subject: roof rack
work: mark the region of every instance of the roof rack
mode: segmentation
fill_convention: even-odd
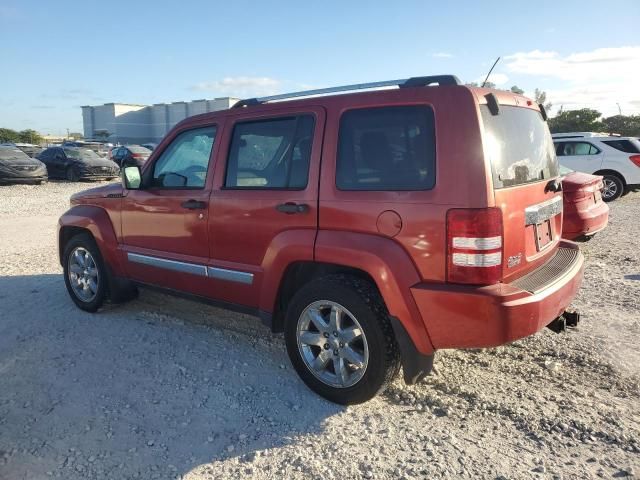
[[[609,136],[616,137],[620,137],[621,135],[617,133],[603,132],[567,132],[565,133],[556,133],[552,134],[552,138],[580,138],[601,137],[605,137]]]
[[[263,104],[268,102],[303,97],[329,94],[334,93],[370,89],[392,86],[396,86],[400,88],[417,87],[422,87],[437,84],[440,86],[451,85],[461,85],[460,80],[454,75],[437,75],[433,76],[413,77],[407,79],[403,79],[383,81],[349,85],[294,92],[290,93],[241,100],[235,103],[232,108],[239,108],[247,106]]]

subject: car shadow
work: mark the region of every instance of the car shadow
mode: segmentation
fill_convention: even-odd
[[[252,330],[242,331],[250,319],[191,302],[143,291],[140,299],[124,305],[107,307],[97,314],[84,313],[72,304],[60,274],[37,275],[0,277],[0,478],[41,478],[48,474],[63,478],[174,478],[207,463],[238,457],[239,462],[248,461],[259,451],[285,445],[297,437],[322,432],[324,420],[344,410],[309,391],[290,367],[281,338],[274,337],[254,319]],[[206,316],[215,317],[213,323],[201,320]]]

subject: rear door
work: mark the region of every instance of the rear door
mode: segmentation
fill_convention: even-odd
[[[537,267],[551,256],[557,248],[562,233],[562,193],[556,190],[555,180],[559,178],[559,167],[548,126],[537,109],[517,106],[501,105],[498,114],[492,114],[486,104],[480,107],[484,129],[483,140],[485,154],[490,166],[496,207],[501,208],[503,215],[503,279],[516,278]]]
[[[590,142],[586,141],[560,141],[555,144],[556,153],[561,164],[576,171],[592,174],[600,169],[603,161],[603,153],[600,149]]]
[[[209,228],[211,251],[209,274],[213,292],[217,299],[254,308],[259,306],[259,295],[265,269],[277,269],[282,253],[288,251],[298,260],[313,260],[313,249],[317,227],[318,212],[317,208],[320,155],[325,115],[323,108],[308,107],[300,109],[283,109],[267,114],[241,114],[228,119],[229,123],[221,148],[221,154],[216,166],[216,185],[211,197]]]

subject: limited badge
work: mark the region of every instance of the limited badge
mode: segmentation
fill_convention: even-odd
[[[518,253],[517,255],[511,256],[508,259],[508,268],[511,268],[521,263],[522,254]]]

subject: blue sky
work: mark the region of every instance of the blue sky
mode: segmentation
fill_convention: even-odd
[[[467,82],[482,78],[497,56],[504,57],[495,70],[494,80],[504,89],[516,84],[530,94],[536,87],[546,90],[556,107],[561,104],[567,109],[591,106],[609,115],[616,114],[618,102],[624,114],[640,113],[640,91],[637,87],[640,76],[640,0],[609,1],[605,3],[581,1],[435,2],[405,0],[401,2],[294,1],[216,2],[203,0],[178,2],[144,1],[0,1],[0,52],[2,63],[0,78],[0,127],[19,129],[32,127],[47,135],[82,130],[81,105],[120,102],[142,104],[227,96],[252,96],[300,89],[430,74],[454,73]]]

